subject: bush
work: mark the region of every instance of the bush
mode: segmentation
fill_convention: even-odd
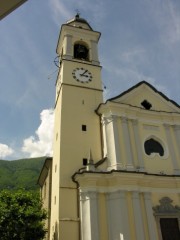
[[[47,213],[42,207],[42,203],[39,197],[39,194],[35,192],[30,192],[23,190],[19,190],[15,192],[6,190],[0,191],[0,240],[39,240],[43,239],[46,233],[44,226],[44,222],[47,217]]]

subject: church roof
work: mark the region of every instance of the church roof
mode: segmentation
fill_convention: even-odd
[[[41,172],[38,179],[37,184],[42,187],[47,177],[49,169],[50,171],[52,167],[52,163],[53,159],[52,157],[47,157],[44,162],[43,166],[41,170]]]
[[[116,96],[107,100],[106,102],[111,101],[113,101],[120,98],[121,97],[127,94],[137,88],[144,84],[145,85],[146,85],[151,88],[151,89],[162,97],[167,101],[170,102],[177,107],[180,108],[180,105],[174,101],[168,98],[166,95],[159,91],[153,86],[149,83],[145,81],[142,81],[138,83],[132,87],[118,95],[119,96]]]
[[[111,104],[121,104],[121,108],[123,105],[139,109],[149,110],[157,112],[175,113],[179,114],[180,112],[180,105],[174,101],[170,99],[165,95],[149,83],[145,81],[142,81],[125,91],[120,94],[119,95],[109,99],[104,103],[101,103],[98,107],[96,111],[99,115],[99,113],[103,113],[106,108],[107,110],[110,106],[114,106]]]
[[[71,25],[75,23],[79,23],[86,24],[89,28],[90,30],[94,30],[92,28],[87,21],[83,18],[82,19],[78,13],[77,13],[74,18],[68,21],[67,20],[67,25]]]

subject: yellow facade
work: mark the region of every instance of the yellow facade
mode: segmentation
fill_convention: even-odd
[[[103,103],[101,76],[101,68],[98,57],[98,44],[100,33],[92,30],[87,21],[77,16],[62,26],[57,47],[57,52],[60,57],[60,66],[56,84],[55,113],[54,140],[54,151],[52,169],[51,212],[49,234],[49,239],[66,240],[72,239],[79,240],[171,240],[171,235],[176,240],[180,239],[180,128],[180,110],[179,105],[169,99],[144,80],[125,92]]]
[[[161,239],[157,232],[157,228],[155,226],[154,238],[152,238],[149,225],[148,220],[151,216],[147,213],[146,198],[150,198],[152,206],[156,206],[159,205],[159,200],[164,197],[169,196],[173,201],[173,206],[179,205],[179,193],[177,185],[179,181],[179,179],[167,176],[165,180],[164,177],[152,175],[149,176],[141,174],[136,174],[121,172],[122,173],[116,172],[111,175],[98,173],[96,177],[92,173],[86,174],[88,177],[82,174],[76,178],[80,183],[82,191],[90,186],[91,186],[91,191],[96,191],[98,194],[99,218],[99,239],[117,239],[115,238],[110,238],[108,229],[110,224],[107,212],[107,197],[110,193],[115,192],[124,192],[125,202],[126,200],[128,223],[130,224],[126,226],[129,232],[129,239],[137,240],[142,239]],[[136,194],[138,198],[139,203],[141,212],[137,212],[141,215],[142,220],[140,225],[144,232],[143,237],[138,237],[137,229],[134,223],[138,220],[136,214],[136,210],[133,205],[133,195]],[[153,215],[154,225],[156,220]],[[91,184],[94,179],[94,186]],[[178,217],[179,216],[176,212],[175,216]],[[171,215],[169,212],[165,215]],[[116,208],[115,211],[119,211]]]
[[[38,182],[39,185],[41,190],[40,195],[41,193],[41,197],[43,200],[43,207],[48,210],[47,211],[48,217],[45,222],[45,227],[46,229],[50,229],[50,224],[51,206],[51,197],[52,179],[52,158],[48,157],[49,158],[46,158],[43,166],[39,177]],[[48,230],[47,233],[45,237],[45,240],[49,240],[50,238],[50,233]]]

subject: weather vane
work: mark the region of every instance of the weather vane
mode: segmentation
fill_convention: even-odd
[[[76,14],[76,17],[79,17],[80,16],[80,12],[79,9],[77,9],[75,10]]]

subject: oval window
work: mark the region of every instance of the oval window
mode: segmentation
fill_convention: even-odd
[[[152,138],[148,140],[144,143],[144,145],[145,151],[147,155],[150,155],[154,153],[158,153],[160,156],[164,156],[164,150],[161,144],[157,141]]]

